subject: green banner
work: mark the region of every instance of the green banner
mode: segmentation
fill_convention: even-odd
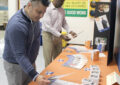
[[[65,9],[65,14],[66,16],[75,17],[87,17],[87,9]]]
[[[65,0],[65,2],[63,6],[63,7],[65,10],[65,12],[66,16],[75,17],[87,17],[87,15],[88,11],[87,13],[88,7],[88,0]]]

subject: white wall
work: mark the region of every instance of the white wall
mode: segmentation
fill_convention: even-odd
[[[8,22],[8,11],[6,10],[0,10],[0,26],[3,26],[3,24]],[[8,0],[0,0],[0,6],[2,6],[6,8],[7,8],[8,4]]]
[[[0,0],[0,6],[8,6],[8,0]]]
[[[76,44],[83,44],[86,42],[84,41],[91,40],[93,41],[94,31],[94,19],[91,19],[89,16],[89,1],[91,0],[88,0],[88,16],[86,17],[66,17],[68,23],[70,27],[74,32],[79,33],[80,31],[80,34],[78,34],[78,38],[77,36],[74,40],[73,38],[70,42],[67,43]]]
[[[78,37],[70,41],[69,43],[76,44],[84,44],[86,40],[93,40],[94,28],[94,20],[92,20],[88,17],[84,18],[86,17],[82,18],[84,17],[66,17],[68,23],[70,27],[74,32],[79,33],[80,31],[80,34],[78,34]]]
[[[8,0],[8,19],[9,19],[17,12],[18,8],[18,0]]]
[[[100,0],[100,2],[110,2],[112,0]]]

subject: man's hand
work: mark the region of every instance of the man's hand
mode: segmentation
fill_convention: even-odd
[[[76,36],[77,38],[77,34],[75,32],[71,31],[70,33],[74,39]]]
[[[72,39],[70,38],[66,35],[61,35],[60,37],[65,40],[68,41]]]
[[[36,83],[37,81],[38,85],[49,85],[50,83],[50,81],[46,78],[41,75],[40,75],[36,78]]]

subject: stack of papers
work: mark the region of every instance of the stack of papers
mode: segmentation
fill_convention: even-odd
[[[95,85],[99,85],[100,75],[100,70],[99,66],[95,65],[91,65],[90,68],[91,69],[89,79],[93,80],[93,83],[95,83]]]
[[[110,74],[106,77],[107,79],[107,83],[106,81],[107,85],[112,85],[116,83],[119,85],[120,85],[120,76],[115,72],[114,72]]]
[[[99,85],[100,71],[100,70],[99,66],[95,65],[91,65],[90,68],[90,75],[88,79],[84,78],[83,80],[82,78],[82,85]]]
[[[64,66],[70,67],[78,69],[81,69],[82,68],[87,64],[88,60],[84,55],[78,54],[74,54],[76,55],[67,55],[68,59],[69,58],[67,62],[63,64],[65,65]]]
[[[82,78],[82,85],[94,85],[96,84],[92,81],[94,80],[84,78],[83,80]]]
[[[87,52],[91,51],[84,46],[72,45],[74,46],[71,46],[67,47],[75,50],[75,51],[80,52]]]
[[[99,53],[99,57],[105,57],[107,56],[103,53]]]
[[[67,81],[57,79],[57,80],[50,84],[51,85],[81,85],[79,84]]]

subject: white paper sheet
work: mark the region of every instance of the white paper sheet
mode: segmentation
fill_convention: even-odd
[[[79,84],[67,81],[57,79],[56,81],[51,84],[52,85],[81,85]]]

